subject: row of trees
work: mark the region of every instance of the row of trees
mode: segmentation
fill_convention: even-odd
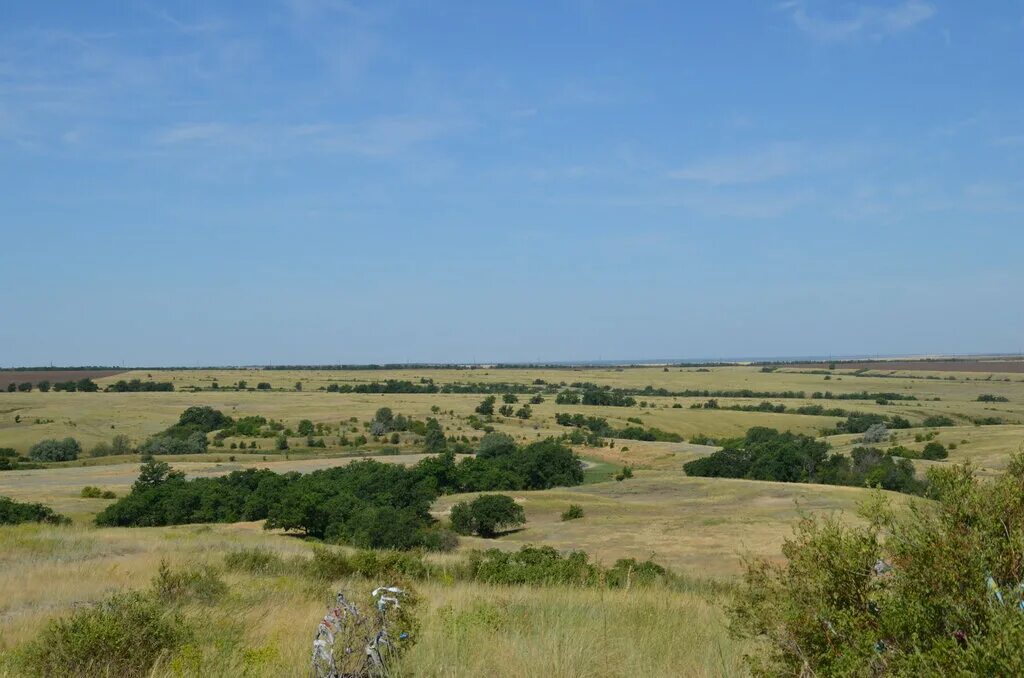
[[[525,404],[518,408],[514,408],[514,404],[518,402],[518,397],[513,394],[503,394],[503,400],[504,404],[497,409],[498,413],[503,416],[508,417],[516,416],[517,418],[525,420],[532,417],[532,409],[529,403]],[[492,395],[485,398],[481,402],[475,409],[475,413],[487,416],[492,416],[495,412],[496,397]],[[535,404],[543,402],[543,397],[539,395],[535,395],[529,402]]]
[[[58,382],[53,384],[48,380],[42,380],[34,384],[31,382],[9,383],[6,388],[7,392],[30,392],[35,388],[42,392],[55,391],[62,391],[73,392],[77,391],[88,392],[95,392],[99,390],[99,386],[89,378],[85,378],[75,381]]]
[[[170,382],[142,381],[139,379],[133,379],[128,381],[120,380],[106,387],[104,390],[110,392],[167,392],[174,391],[174,384]]]

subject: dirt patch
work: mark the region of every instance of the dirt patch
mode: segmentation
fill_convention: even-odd
[[[1015,359],[995,360],[966,359],[962,360],[950,359],[894,360],[835,362],[835,369],[841,370],[862,369],[882,371],[939,371],[995,373],[1024,373],[1024,359],[1014,358]],[[829,369],[830,362],[788,365],[784,367],[799,369]]]
[[[119,374],[127,370],[12,370],[0,370],[0,388],[5,389],[10,382],[18,384],[26,382],[32,383],[33,387],[41,381],[47,380],[53,383],[79,380],[85,378],[95,379],[107,377]]]

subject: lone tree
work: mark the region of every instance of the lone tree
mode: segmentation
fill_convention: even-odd
[[[494,407],[496,400],[496,396],[487,396],[475,409],[476,413],[489,416],[494,414]]]
[[[300,436],[309,436],[313,435],[315,429],[312,421],[307,419],[302,419],[298,425],[297,431]]]
[[[426,452],[431,453],[441,452],[447,449],[447,441],[440,423],[434,418],[428,418],[426,425],[426,431],[424,443],[424,448]]]
[[[525,514],[523,508],[507,495],[481,495],[471,502],[461,502],[453,506],[451,513],[452,528],[459,534],[468,535],[475,533],[484,538],[494,538],[500,530],[515,527],[525,523]]]

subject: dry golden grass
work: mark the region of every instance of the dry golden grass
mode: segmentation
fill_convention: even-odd
[[[400,667],[399,675],[434,676],[496,676],[741,675],[743,645],[727,636],[720,599],[660,587],[622,591],[513,587],[427,582],[417,586],[424,599],[422,638]],[[259,546],[287,555],[302,555],[309,550],[304,543],[243,524],[131,530],[23,526],[0,529],[0,675],[17,675],[17,664],[6,653],[32,638],[50,617],[67,613],[74,605],[96,601],[118,591],[145,588],[163,559],[174,568],[222,564],[224,554],[234,548]],[[230,594],[213,605],[190,604],[184,611],[197,630],[194,642],[162,661],[153,676],[245,675],[250,676],[307,676],[311,635],[335,589],[367,586],[366,582],[346,581],[319,584],[291,575],[262,577],[226,572]]]
[[[541,491],[511,493],[524,508],[528,524],[496,541],[464,537],[461,548],[489,548],[516,549],[525,544],[550,545],[563,550],[582,550],[609,566],[618,558],[653,559],[676,570],[701,579],[729,579],[741,572],[741,558],[745,555],[781,558],[780,546],[801,511],[824,512],[841,511],[851,518],[868,493],[860,488],[709,478],[690,478],[673,471],[638,471],[631,480]],[[445,516],[453,504],[476,495],[453,495],[440,498],[435,504],[435,515]],[[581,504],[586,515],[581,519],[563,522],[560,515],[571,504]],[[905,495],[887,493],[898,507],[908,501]]]
[[[302,380],[304,392],[44,393],[0,394],[0,446],[24,450],[42,438],[74,436],[87,448],[122,432],[139,441],[171,424],[188,405],[210,405],[234,416],[258,414],[295,426],[301,418],[334,425],[353,417],[365,422],[382,405],[419,420],[436,414],[450,435],[479,436],[466,421],[482,395],[335,394],[315,390],[330,384],[394,379],[531,383],[539,378],[552,383],[586,381],[620,387],[834,391],[887,391],[914,394],[919,400],[880,405],[870,401],[774,400],[792,406],[810,403],[905,416],[916,422],[933,413],[967,423],[967,417],[998,416],[1013,422],[1024,420],[1024,378],[1016,374],[987,381],[958,373],[956,381],[838,373],[832,378],[784,370],[766,374],[750,367],[539,370],[263,371],[152,371],[114,376],[172,381],[179,387],[266,381],[283,390]],[[424,635],[404,666],[406,675],[492,676],[741,675],[741,646],[724,632],[722,602],[689,593],[659,589],[613,592],[592,590],[512,588],[433,582],[421,586],[426,601]],[[741,553],[780,558],[779,546],[800,511],[851,511],[867,495],[864,489],[685,477],[682,464],[711,450],[690,444],[617,441],[615,447],[582,449],[583,456],[618,467],[629,464],[638,470],[634,479],[539,492],[513,492],[525,508],[528,524],[496,541],[465,538],[461,549],[492,547],[515,549],[526,543],[584,550],[606,565],[621,557],[648,558],[699,578],[732,579],[739,570]],[[82,486],[93,485],[124,494],[137,476],[137,457],[91,459],[78,466],[0,473],[0,495],[43,502],[78,519],[79,527],[0,527],[0,648],[11,648],[29,639],[49,617],[68,611],[77,602],[97,600],[116,590],[144,588],[164,557],[176,565],[219,564],[230,549],[257,545],[293,555],[309,552],[305,543],[246,524],[142,529],[100,529],[81,526],[108,502],[79,497]],[[156,675],[305,675],[311,634],[331,591],[297,578],[225,574],[233,593],[215,607],[190,607],[186,612],[202,624],[197,643],[161,665]],[[563,406],[548,398],[528,421],[497,419],[495,426],[525,441],[566,432],[553,421],[557,411],[602,416],[621,428],[631,416],[648,426],[684,435],[734,436],[758,425],[811,433],[838,423],[835,418],[689,408],[705,398],[646,398],[647,408]],[[980,427],[969,425],[938,429],[939,442],[958,445],[946,463],[970,460],[988,474],[999,471],[1024,440],[1024,424]],[[191,475],[212,475],[252,466],[305,471],[350,461],[325,455],[285,460],[268,450],[273,441],[264,439],[256,455],[226,449],[172,462]],[[570,503],[583,505],[585,518],[562,523],[560,516]],[[836,436],[830,440],[841,453],[856,445],[856,436]],[[917,430],[895,432],[898,443],[914,448]],[[440,498],[433,509],[441,516],[462,496]],[[978,403],[981,393],[1007,396],[1008,403]],[[420,457],[410,455],[378,459],[408,464]],[[723,406],[761,401],[720,398]]]

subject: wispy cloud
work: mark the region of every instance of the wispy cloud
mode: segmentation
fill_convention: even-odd
[[[377,116],[363,121],[346,124],[331,123],[253,124],[222,122],[189,123],[171,126],[160,131],[153,138],[158,145],[168,147],[229,147],[238,151],[258,153],[263,152],[345,154],[381,158],[399,155],[420,145],[450,134],[469,125],[466,120],[458,119],[405,116]]]
[[[795,143],[777,143],[750,152],[722,155],[705,159],[669,172],[670,178],[714,185],[731,185],[761,183],[789,176],[805,167],[812,159],[803,145]]]
[[[878,39],[893,36],[913,28],[933,17],[936,12],[935,6],[924,0],[902,0],[896,3],[880,4],[853,3],[842,13],[819,11],[812,8],[812,4],[806,0],[788,0],[777,7],[788,14],[797,28],[819,42],[841,42],[863,37]]]

